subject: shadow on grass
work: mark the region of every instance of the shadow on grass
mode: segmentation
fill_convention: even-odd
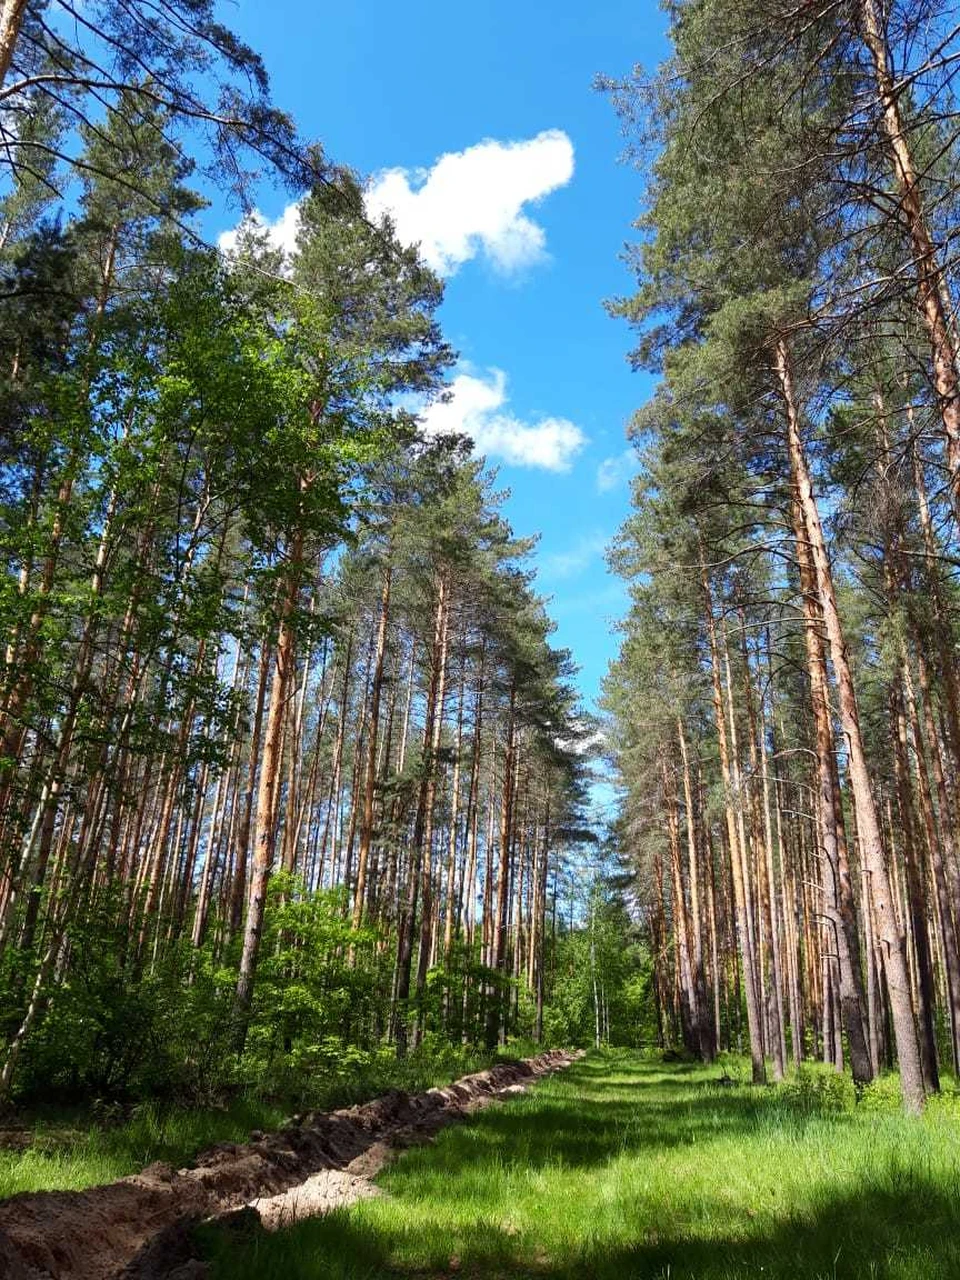
[[[571,1069],[558,1083],[558,1090],[545,1089],[507,1107],[489,1109],[435,1148],[410,1154],[388,1175],[390,1189],[399,1192],[407,1181],[419,1181],[427,1174],[460,1177],[466,1159],[482,1162],[489,1154],[533,1170],[556,1166],[582,1169],[601,1167],[622,1156],[707,1143],[721,1138],[743,1136],[772,1127],[801,1136],[808,1124],[822,1121],[826,1113],[818,1106],[750,1086],[718,1088],[719,1071],[705,1079],[703,1067],[644,1068],[642,1076],[618,1079],[615,1066],[588,1060]],[[854,1117],[843,1113],[829,1113],[831,1125],[846,1126]],[[587,1091],[572,1103],[568,1093],[579,1086]]]
[[[303,1224],[278,1236],[251,1235],[213,1242],[207,1253],[219,1262],[214,1276],[239,1280],[372,1280],[379,1278],[429,1280],[455,1276],[495,1280],[583,1280],[756,1280],[955,1280],[960,1274],[960,1211],[956,1200],[920,1183],[898,1194],[866,1188],[863,1193],[829,1202],[813,1212],[746,1236],[735,1228],[709,1241],[672,1233],[668,1222],[656,1238],[613,1249],[588,1244],[564,1257],[550,1257],[535,1243],[482,1220],[468,1228],[459,1227],[447,1242],[431,1239],[420,1244],[423,1261],[412,1265],[396,1261],[416,1245],[408,1231],[377,1229],[344,1212]]]
[[[956,1280],[960,1275],[960,1195],[924,1171],[886,1165],[853,1195],[824,1185],[811,1187],[803,1207],[772,1216],[722,1200],[723,1170],[717,1170],[715,1199],[707,1192],[693,1221],[679,1198],[656,1206],[638,1199],[633,1219],[627,1196],[616,1240],[588,1220],[577,1233],[551,1230],[550,1215],[562,1214],[565,1201],[544,1184],[544,1231],[511,1225],[507,1179],[550,1171],[576,1170],[565,1194],[577,1196],[579,1178],[596,1179],[612,1161],[637,1156],[637,1169],[675,1148],[691,1146],[706,1164],[714,1139],[743,1139],[742,1159],[750,1159],[750,1139],[760,1131],[800,1136],[808,1124],[829,1120],[839,1137],[855,1117],[825,1112],[802,1101],[750,1088],[718,1088],[701,1068],[631,1063],[623,1076],[615,1060],[585,1060],[561,1078],[506,1107],[487,1110],[462,1127],[447,1131],[435,1146],[412,1150],[380,1180],[393,1201],[308,1222],[275,1236],[208,1234],[205,1247],[220,1280],[374,1280],[378,1277],[436,1278],[445,1276],[619,1280],[747,1280]],[[613,1174],[609,1193],[619,1198],[625,1194]],[[765,1170],[775,1182],[778,1169]]]

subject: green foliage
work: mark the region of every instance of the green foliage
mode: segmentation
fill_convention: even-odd
[[[650,962],[640,944],[626,942],[632,931],[629,917],[618,895],[601,880],[590,889],[585,907],[586,920],[580,927],[558,934],[551,961],[551,977],[543,1027],[548,1044],[590,1046],[598,1040],[616,1046],[637,1046],[651,1040]]]
[[[507,731],[516,768],[510,849],[541,876],[524,909],[544,919],[547,872],[568,856],[585,794],[584,738],[569,654],[550,645],[552,625],[526,562],[535,540],[516,538],[501,513],[503,497],[465,439],[423,441],[417,418],[455,360],[436,320],[444,285],[386,219],[371,223],[359,178],[299,149],[291,124],[271,107],[260,58],[214,21],[211,0],[95,2],[74,34],[39,16],[64,5],[27,6],[8,77],[30,74],[22,90],[4,86],[18,118],[7,152],[11,187],[0,195],[0,414],[0,630],[5,657],[0,685],[0,1025],[5,1043],[0,1094],[25,1104],[42,1096],[114,1106],[218,1102],[249,1089],[307,1105],[389,1081],[397,1014],[418,1024],[410,1080],[458,1069],[484,1025],[491,1039],[533,1033],[539,1014],[525,981],[532,957],[511,977],[524,934],[513,929],[489,970],[461,941],[479,895],[459,879],[455,941],[424,987],[425,947],[412,997],[394,972],[398,941],[420,935],[428,891],[403,914],[410,867],[442,829],[472,826],[476,868],[493,875],[482,808],[495,814],[504,777],[486,768]],[[253,217],[240,226],[232,251],[205,248],[193,223],[207,199],[190,185],[201,154],[206,178],[245,186],[251,152],[294,181],[301,225],[294,253],[284,256]],[[433,735],[418,724],[442,634],[447,683]],[[76,65],[96,66],[107,79],[93,99]],[[360,787],[369,739],[380,733],[369,790]],[[371,676],[383,584],[383,625],[374,701]],[[460,686],[457,739],[451,731],[452,690]],[[452,830],[451,860],[462,858],[464,830]],[[451,768],[459,778],[461,809],[450,802]],[[273,872],[294,865],[310,884]],[[398,693],[409,660],[407,710]],[[377,929],[351,929],[364,912]]]
[[[817,1114],[833,1112],[838,1113],[849,1110],[856,1102],[852,1080],[846,1075],[825,1064],[805,1063],[796,1070],[791,1078],[779,1086],[779,1093],[803,1109]],[[896,1093],[888,1095],[890,1100],[896,1100]]]
[[[233,1083],[228,1034],[233,983],[232,973],[214,966],[206,953],[195,957],[185,944],[169,950],[144,972],[133,957],[128,932],[113,900],[105,895],[72,931],[65,979],[58,987],[42,1025],[27,1047],[18,1091],[22,1099],[130,1101],[162,1097],[204,1102],[220,1096]],[[17,995],[8,989],[8,998],[15,1007]]]
[[[272,878],[269,890],[260,968],[242,1067],[245,1079],[270,1082],[270,1087],[282,1096],[292,1091],[309,1095],[310,1079],[343,1081],[376,1060],[376,1054],[362,1047],[368,1042],[378,973],[372,957],[376,935],[371,929],[352,930],[348,917],[346,895],[340,890],[307,894],[298,878],[281,872]]]
[[[167,949],[145,968],[136,959],[119,905],[107,894],[76,924],[64,959],[66,976],[26,1052],[19,1087],[20,1098],[122,1101],[160,1099],[209,1104],[244,1087],[303,1104],[354,1080],[363,1091],[367,1068],[380,1068],[393,1051],[364,1048],[373,1007],[376,968],[368,959],[375,939],[371,930],[352,931],[344,917],[343,893],[307,895],[293,876],[277,875],[271,888],[265,927],[264,957],[250,1031],[242,1061],[233,1053],[233,1004],[236,979],[233,965],[216,962],[209,949],[196,953],[185,941]],[[12,969],[0,987],[0,1008],[16,1009],[25,975]],[[351,949],[360,953],[360,964],[349,963]]]

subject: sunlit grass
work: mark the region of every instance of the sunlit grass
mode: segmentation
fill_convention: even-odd
[[[572,1277],[732,1280],[749,1277],[809,1277],[819,1280],[953,1280],[960,1275],[960,1129],[956,1099],[937,1100],[920,1122],[901,1115],[891,1086],[880,1086],[855,1110],[851,1090],[813,1072],[786,1089],[718,1085],[721,1070],[647,1063],[632,1054],[597,1055],[537,1086],[535,1092],[484,1112],[467,1125],[444,1130],[434,1145],[408,1153],[378,1179],[388,1196],[274,1236],[220,1237],[210,1243],[222,1278],[269,1280],[370,1280],[378,1276]]]
[[[277,1105],[255,1099],[242,1099],[223,1110],[168,1108],[148,1104],[135,1109],[132,1115],[121,1123],[96,1122],[87,1115],[35,1118],[29,1129],[16,1135],[25,1144],[21,1149],[0,1147],[0,1199],[21,1191],[77,1189],[106,1182],[136,1172],[153,1161],[163,1161],[179,1168],[201,1149],[220,1141],[246,1142],[252,1129],[277,1127],[285,1116]]]
[[[275,1130],[298,1108],[328,1110],[366,1100],[394,1087],[416,1093],[489,1065],[492,1059],[528,1056],[536,1052],[535,1045],[516,1041],[506,1052],[494,1054],[458,1046],[429,1043],[400,1062],[388,1051],[373,1062],[344,1073],[314,1076],[304,1087],[296,1105],[251,1092],[223,1107],[196,1108],[148,1102],[133,1108],[124,1119],[107,1121],[100,1112],[47,1110],[24,1117],[9,1116],[6,1127],[0,1124],[0,1200],[21,1191],[81,1189],[132,1174],[158,1160],[180,1168],[205,1148],[219,1142],[247,1142],[252,1130]]]

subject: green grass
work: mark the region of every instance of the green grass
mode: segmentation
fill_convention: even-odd
[[[20,1191],[78,1189],[107,1182],[138,1171],[153,1161],[163,1161],[180,1168],[200,1150],[220,1141],[246,1142],[252,1129],[276,1128],[285,1116],[277,1105],[254,1099],[243,1099],[222,1110],[165,1108],[150,1104],[139,1107],[122,1123],[97,1122],[88,1115],[56,1114],[33,1118],[27,1130],[16,1130],[17,1141],[30,1143],[22,1149],[0,1146],[0,1200]],[[0,1144],[5,1140],[0,1128]]]
[[[370,1061],[344,1063],[342,1069],[311,1077],[296,1098],[266,1099],[252,1092],[221,1108],[198,1108],[150,1103],[138,1105],[121,1120],[107,1120],[101,1112],[49,1108],[12,1118],[0,1126],[0,1200],[22,1191],[81,1189],[127,1176],[158,1160],[181,1168],[205,1148],[222,1141],[246,1142],[252,1130],[275,1130],[296,1110],[329,1110],[370,1099],[393,1087],[416,1093],[489,1065],[494,1058],[519,1057],[537,1052],[534,1045],[516,1041],[507,1052],[494,1054],[440,1043],[426,1044],[399,1063],[388,1049]]]
[[[274,1236],[209,1233],[204,1240],[220,1280],[372,1280],[377,1277],[563,1277],[727,1280],[811,1277],[815,1280],[955,1280],[960,1274],[960,1122],[955,1098],[936,1101],[919,1122],[901,1115],[890,1086],[875,1089],[855,1111],[847,1089],[814,1072],[788,1088],[719,1087],[720,1069],[658,1064],[624,1053],[596,1054],[527,1094],[442,1133],[434,1145],[408,1153],[378,1179],[389,1195]]]

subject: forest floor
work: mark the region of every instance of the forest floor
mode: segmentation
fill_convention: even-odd
[[[345,1075],[312,1082],[309,1092],[298,1098],[277,1099],[247,1092],[222,1105],[201,1107],[150,1101],[126,1108],[48,1106],[0,1114],[0,1200],[23,1191],[80,1190],[135,1173],[157,1160],[179,1167],[188,1163],[198,1152],[219,1142],[246,1142],[252,1131],[275,1131],[293,1111],[323,1111],[367,1101],[394,1087],[415,1093],[444,1084],[459,1075],[483,1069],[502,1058],[506,1060],[535,1053],[537,1046],[519,1041],[503,1054],[468,1051],[412,1054],[401,1064],[391,1058]]]
[[[134,1280],[191,1280],[210,1271],[199,1259],[193,1233],[202,1222],[278,1229],[298,1220],[380,1194],[372,1180],[397,1153],[411,1145],[430,1141],[442,1128],[470,1117],[479,1109],[524,1091],[542,1075],[568,1068],[584,1054],[554,1049],[524,1060],[505,1060],[437,1088],[414,1094],[395,1089],[359,1106],[295,1116],[274,1133],[253,1133],[247,1143],[222,1142],[200,1153],[189,1167],[178,1170],[158,1161],[133,1176],[85,1189],[47,1190],[16,1195],[0,1202],[0,1275],[11,1280]]]
[[[894,1080],[882,1082],[856,1107],[846,1081],[813,1068],[785,1086],[755,1089],[732,1067],[735,1080],[720,1083],[725,1069],[660,1063],[626,1052],[594,1053],[564,1073],[540,1081],[531,1091],[441,1133],[433,1145],[405,1153],[376,1180],[385,1194],[279,1232],[205,1229],[204,1249],[219,1280],[346,1280],[528,1277],[669,1280],[739,1280],[751,1277],[826,1280],[954,1280],[960,1276],[960,1106],[955,1093],[933,1102],[921,1121],[904,1117],[897,1106]]]

